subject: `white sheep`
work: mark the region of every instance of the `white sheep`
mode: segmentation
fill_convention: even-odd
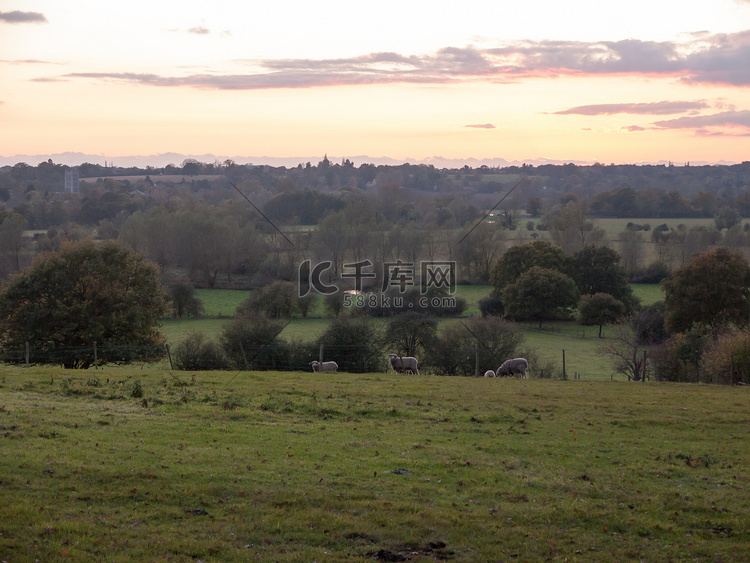
[[[496,377],[495,371],[491,370],[487,370],[484,374],[484,377],[487,378],[492,378]]]
[[[320,372],[329,371],[336,372],[338,368],[338,364],[334,361],[330,361],[320,362],[316,360],[310,363],[314,372]]]
[[[497,369],[496,373],[498,377],[503,376],[510,376],[518,374],[523,378],[527,378],[526,371],[528,367],[528,361],[523,358],[515,358],[507,360]]]
[[[389,354],[389,362],[391,366],[396,373],[401,373],[410,372],[419,376],[418,361],[415,357],[402,357],[395,354]]]

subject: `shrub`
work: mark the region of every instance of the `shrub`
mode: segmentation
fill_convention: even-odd
[[[226,355],[220,345],[216,342],[212,340],[208,340],[202,332],[192,332],[185,337],[175,348],[172,355],[173,367],[178,370],[191,371],[221,369],[225,369],[229,367],[229,363]]]
[[[478,304],[482,317],[493,316],[501,316],[504,312],[504,307],[501,299],[493,290],[488,296],[480,299]]]
[[[221,346],[228,359],[231,366],[235,369],[260,370],[286,370],[290,367],[288,342],[278,337],[284,327],[281,323],[271,320],[262,315],[251,318],[239,318],[224,328],[220,335]]]
[[[290,282],[277,280],[252,293],[250,297],[238,306],[236,313],[238,317],[249,317],[257,315],[263,315],[269,318],[277,319],[291,317],[297,300],[295,286]]]
[[[506,359],[517,356],[523,337],[515,326],[497,317],[476,317],[446,326],[429,351],[426,363],[439,374],[453,376],[475,376],[477,357],[481,375],[488,369],[495,370]]]
[[[705,350],[700,359],[701,372],[704,374],[705,382],[712,383],[732,384],[737,383],[750,384],[750,331],[733,329],[718,335],[706,345]]]
[[[381,351],[379,345],[380,339],[371,322],[366,319],[341,316],[334,320],[318,341],[318,345],[322,344],[324,348],[324,360],[331,360],[336,361],[341,371],[354,372],[384,371],[386,364],[385,356]]]

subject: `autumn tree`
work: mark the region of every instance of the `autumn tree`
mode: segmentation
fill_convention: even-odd
[[[668,332],[685,332],[698,323],[713,327],[729,323],[744,327],[750,320],[750,265],[741,253],[721,247],[696,256],[689,262],[675,271],[672,278],[662,280],[665,296],[665,326]]]
[[[74,243],[64,243],[59,251],[37,256],[33,264],[12,281],[0,295],[0,347],[6,350],[23,350],[27,342],[33,350],[33,358],[36,363],[60,364],[67,368],[87,368],[94,363],[94,344],[98,345],[95,356],[99,364],[157,360],[163,356],[165,338],[159,329],[158,322],[166,312],[163,290],[159,281],[157,269],[127,247],[110,240],[98,246],[91,239]]]

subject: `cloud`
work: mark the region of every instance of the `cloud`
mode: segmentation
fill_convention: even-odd
[[[5,64],[21,65],[22,64],[62,64],[49,61],[34,59],[20,59],[18,60],[0,60],[0,63]]]
[[[30,23],[47,23],[48,21],[42,13],[36,12],[30,12],[12,11],[10,12],[0,12],[0,22],[11,23],[9,24]]]
[[[381,52],[340,59],[287,59],[243,61],[255,68],[249,73],[228,75],[198,74],[183,76],[164,76],[136,73],[80,73],[68,75],[73,78],[94,78],[160,86],[175,86],[227,90],[271,89],[394,83],[445,84],[468,81],[516,82],[522,78],[588,75],[652,75],[673,77],[687,83],[717,84],[750,87],[750,31],[738,33],[696,37],[685,43],[628,40],[611,42],[537,41],[521,41],[486,49],[472,47],[446,47],[431,54],[407,55],[391,52]],[[663,113],[698,110],[700,102],[657,102],[652,104],[623,104],[619,106],[583,106],[569,110],[626,113]],[[209,33],[201,26],[192,29],[192,33]],[[683,109],[678,109],[678,104],[686,104]]]
[[[208,28],[199,25],[191,28],[186,31],[191,34],[202,35],[206,35],[210,33],[210,31]]]
[[[669,120],[656,121],[651,125],[658,129],[693,129],[697,134],[704,135],[750,135],[750,110],[744,110],[740,111],[727,111],[709,115],[695,116],[687,116]]]
[[[497,128],[492,124],[490,123],[487,123],[483,124],[471,124],[463,126],[466,128],[489,129],[493,129]]]
[[[633,125],[631,126],[623,127],[622,129],[629,132],[637,132],[644,131],[647,129],[641,126]]]
[[[707,103],[703,101],[660,101],[662,102],[640,103],[627,103],[597,104],[578,106],[565,110],[554,112],[555,115],[567,115],[571,114],[592,116],[596,115],[629,114],[647,114],[664,115],[697,111],[709,107]]]

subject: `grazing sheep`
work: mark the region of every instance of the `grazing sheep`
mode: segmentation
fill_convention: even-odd
[[[336,372],[338,368],[338,364],[334,361],[319,362],[317,360],[310,363],[314,372],[320,372],[329,371]]]
[[[389,362],[394,371],[398,373],[410,372],[419,375],[418,362],[416,358],[412,357],[401,357],[395,354],[389,354]]]
[[[515,358],[507,360],[497,369],[496,373],[498,377],[503,376],[510,376],[518,374],[523,378],[527,378],[526,371],[528,367],[528,361],[523,358]]]
[[[494,371],[492,370],[488,370],[484,373],[484,377],[487,378],[492,378],[496,377],[496,375]]]

